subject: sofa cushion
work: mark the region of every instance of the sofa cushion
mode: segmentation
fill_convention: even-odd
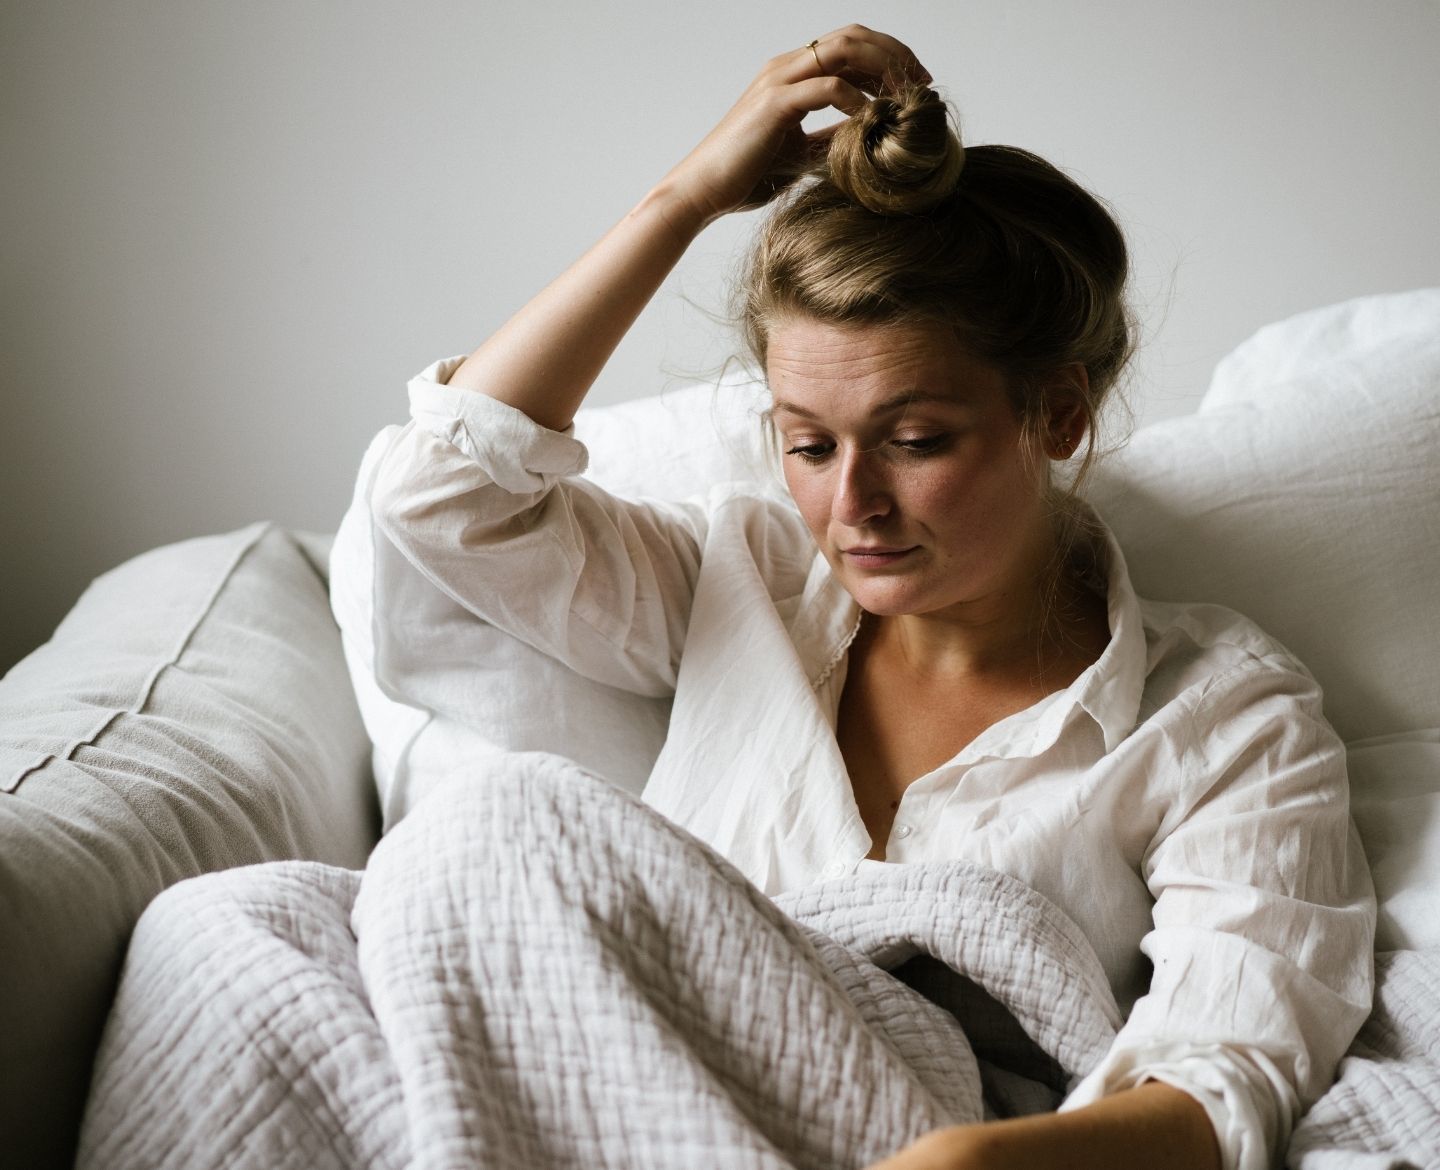
[[[1310,668],[1324,688],[1326,713],[1350,749],[1353,810],[1374,871],[1380,903],[1379,947],[1440,945],[1440,802],[1440,500],[1440,288],[1357,299],[1265,327],[1222,362],[1198,414],[1145,427],[1098,475],[1091,494],[1120,539],[1141,595],[1163,600],[1219,602],[1246,614],[1287,645]]]
[[[25,1166],[69,1165],[93,1055],[131,928],[150,898],[182,878],[218,869],[281,858],[305,858],[361,867],[375,838],[368,752],[329,608],[323,571],[328,542],[260,523],[232,533],[182,542],[144,554],[96,579],[47,643],[0,679],[0,1030],[0,1131],[6,1134],[6,1158]]]

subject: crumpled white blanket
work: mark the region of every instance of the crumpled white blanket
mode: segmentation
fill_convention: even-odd
[[[300,862],[251,867],[184,882],[157,899],[139,923],[100,1052],[82,1136],[79,1167],[433,1168],[858,1167],[883,1158],[933,1128],[1010,1110],[1050,1106],[1106,1053],[1121,1020],[1098,960],[1073,922],[1020,882],[966,863],[886,867],[771,902],[714,852],[640,803],[552,755],[510,756],[501,775],[438,789],[380,843],[363,874]]]
[[[1440,1166],[1440,949],[1383,952],[1377,956],[1375,1008],[1341,1063],[1337,1081],[1300,1122],[1292,1137],[1286,1164],[1294,1170],[1425,1170]]]

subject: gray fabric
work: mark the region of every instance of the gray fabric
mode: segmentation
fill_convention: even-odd
[[[1293,1134],[1286,1165],[1297,1170],[1419,1170],[1440,1166],[1440,950],[1388,952],[1377,956],[1377,987],[1375,1009],[1342,1062],[1336,1084],[1312,1108]]]
[[[82,1142],[80,1167],[108,1170],[225,1167],[488,1167],[838,1168],[868,1165],[940,1124],[978,1120],[984,1115],[976,1061],[955,1018],[876,966],[933,954],[1009,1009],[1061,1080],[1094,1067],[1113,1040],[1119,1016],[1098,960],[1072,922],[1022,883],[965,862],[891,867],[811,888],[778,908],[713,851],[633,798],[552,755],[509,756],[496,772],[441,786],[380,843],[363,875],[302,863],[235,871],[185,883],[157,899],[140,923],[102,1047]]]
[[[191,540],[149,552],[96,579],[47,643],[14,668],[0,683],[0,1118],[8,1164],[29,1167],[69,1166],[95,1048],[131,928],[150,898],[185,877],[274,858],[308,858],[351,866],[362,865],[375,838],[367,740],[359,720],[328,603],[324,573],[327,539],[257,523],[234,533]]]

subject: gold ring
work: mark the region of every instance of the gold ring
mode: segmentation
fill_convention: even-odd
[[[827,75],[824,67],[818,54],[818,38],[810,42],[804,47],[809,49],[814,57],[817,67],[822,75]]]

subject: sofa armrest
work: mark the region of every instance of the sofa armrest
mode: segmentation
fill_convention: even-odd
[[[209,871],[277,859],[304,858],[350,867],[362,867],[377,833],[368,741],[360,720],[329,605],[324,573],[326,540],[261,523],[228,534],[185,541],[144,554],[96,579],[48,641],[0,680],[0,1125],[13,1165],[69,1166],[93,1057],[130,931],[149,900],[174,882]]]

